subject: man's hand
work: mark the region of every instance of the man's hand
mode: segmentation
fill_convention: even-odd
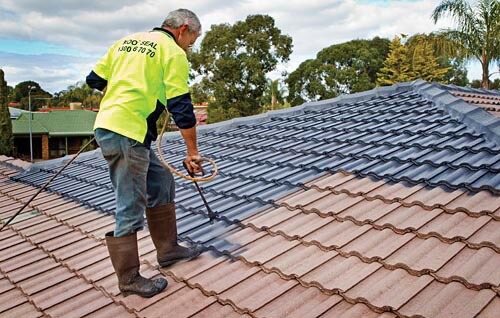
[[[201,165],[201,157],[198,155],[187,155],[185,160],[184,161],[185,166],[191,174],[202,173],[203,176],[204,172]]]

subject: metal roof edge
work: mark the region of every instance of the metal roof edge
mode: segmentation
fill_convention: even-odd
[[[500,118],[495,117],[480,107],[471,105],[462,99],[453,95],[441,84],[427,82],[422,80],[418,80],[413,83],[413,89],[422,96],[431,100],[433,104],[447,113],[453,118],[465,124],[471,128],[476,132],[484,135],[487,140],[493,142],[495,145],[500,146]]]

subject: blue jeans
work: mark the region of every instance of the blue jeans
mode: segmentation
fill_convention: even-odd
[[[171,173],[159,160],[152,150],[147,148],[144,144],[108,130],[97,128],[94,133],[103,155],[108,164],[110,177],[115,194],[116,202],[115,228],[114,237],[126,236],[144,228],[144,214],[146,207],[154,207],[168,204],[174,201],[175,193],[175,182]]]

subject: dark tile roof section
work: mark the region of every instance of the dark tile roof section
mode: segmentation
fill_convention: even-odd
[[[211,224],[193,183],[177,179],[177,215],[180,240],[187,244],[201,244],[206,250],[198,259],[161,269],[156,266],[156,254],[147,230],[139,232],[142,269],[145,276],[165,275],[170,283],[167,291],[147,300],[132,296],[124,298],[120,295],[104,242],[104,233],[113,228],[114,196],[108,179],[106,165],[98,151],[86,153],[70,166],[0,236],[0,315],[62,316],[77,307],[74,316],[106,317],[111,316],[160,317],[169,311],[177,317],[342,317],[496,317],[500,308],[500,150],[489,114],[487,118],[468,111],[469,105],[448,93],[447,88],[419,81],[406,83],[254,117],[199,127],[200,152],[211,157],[218,163],[220,176],[201,186],[211,207],[220,216]],[[12,165],[0,164],[0,219],[8,218],[69,159],[64,158],[39,164],[22,173]],[[179,134],[166,135],[162,148],[166,160],[179,168],[184,147]]]

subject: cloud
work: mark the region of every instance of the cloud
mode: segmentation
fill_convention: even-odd
[[[31,55],[8,53],[0,52],[0,67],[5,71],[5,78],[9,86],[14,86],[20,82],[32,80],[40,84],[43,89],[52,93],[58,92],[79,81],[85,80],[85,76],[90,72],[95,62],[95,58],[81,57],[75,57],[63,55],[49,54]]]

